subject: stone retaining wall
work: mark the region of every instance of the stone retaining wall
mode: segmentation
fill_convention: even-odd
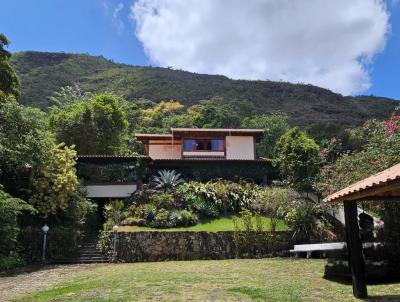
[[[215,259],[228,259],[236,257],[236,250],[234,240],[234,232],[199,232],[184,231],[180,232],[118,232],[117,257],[119,261],[130,262],[153,261],[176,260]],[[281,256],[288,255],[288,250],[293,247],[293,243],[291,239],[291,234],[287,232],[275,232],[273,233],[265,232],[265,243],[262,244],[262,251],[256,256],[263,257],[280,255]]]

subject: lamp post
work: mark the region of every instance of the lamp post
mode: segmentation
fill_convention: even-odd
[[[116,262],[117,258],[116,245],[117,247],[117,239],[118,227],[119,229],[118,225],[114,225],[112,229],[113,229],[114,234],[113,241],[113,253],[112,262]]]
[[[47,232],[49,231],[49,225],[48,227],[46,223],[42,228],[43,234],[43,245],[42,258],[42,262],[45,263],[46,259],[45,257],[46,251]]]

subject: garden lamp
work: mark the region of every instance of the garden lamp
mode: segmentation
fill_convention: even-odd
[[[46,223],[42,228],[43,234],[43,247],[42,258],[42,262],[45,263],[46,244],[47,236],[47,232],[49,231],[49,227]]]
[[[117,242],[118,228],[119,228],[118,225],[114,225],[112,229],[113,229],[114,233],[113,242],[113,253],[112,262],[116,262],[116,258],[117,254],[116,249]]]

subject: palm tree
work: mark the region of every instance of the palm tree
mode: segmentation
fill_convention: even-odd
[[[184,182],[185,181],[181,178],[181,174],[176,172],[175,170],[160,170],[159,172],[158,170],[158,175],[153,177],[152,181],[155,183],[155,187],[158,189],[163,189],[164,191],[165,192],[174,188],[180,184]]]

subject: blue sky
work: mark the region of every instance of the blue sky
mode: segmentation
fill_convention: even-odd
[[[177,49],[175,57],[169,55],[171,47],[164,37],[169,35],[174,28],[178,31],[187,24],[189,32],[191,22],[171,24],[171,28],[162,21],[162,13],[152,15],[139,9],[145,7],[144,0],[140,0],[142,5],[136,8],[136,19],[131,16],[131,7],[135,1],[96,0],[1,0],[1,7],[4,12],[0,20],[0,29],[11,41],[10,51],[34,50],[41,51],[59,51],[100,55],[117,62],[139,65],[150,65],[173,66],[180,69],[208,73],[220,73],[235,78],[261,78],[277,79],[272,73],[242,73],[206,64],[219,58],[212,56],[218,52],[218,47],[207,53],[197,49],[189,59],[184,58],[188,49]],[[370,87],[360,92],[362,94],[372,94],[400,99],[400,16],[399,5],[389,2],[387,6],[391,31],[386,40],[386,46],[382,52],[374,54],[372,61],[365,67],[370,76]],[[273,67],[280,72],[279,78],[289,70],[293,70],[293,75],[302,71],[283,64]],[[185,40],[179,41],[171,40],[173,46],[190,44],[194,36],[192,32]],[[177,9],[171,5],[165,9],[169,9],[170,15],[175,13],[178,21],[186,18],[178,15],[182,5]],[[322,81],[321,85],[340,92],[352,91],[350,87],[346,90]],[[320,83],[311,76],[304,78],[299,77],[298,82],[309,82],[317,85]],[[237,62],[237,54],[229,53],[221,47],[224,52],[221,55],[223,61],[225,53]],[[139,18],[142,26],[137,37],[135,34],[136,22]],[[269,63],[260,60],[252,70]],[[207,32],[207,43],[211,43],[212,30]],[[237,36],[233,36],[226,44],[234,43]],[[296,82],[297,78],[289,77],[282,79]],[[283,8],[274,15],[285,14],[285,9]],[[156,15],[159,26],[152,25]],[[264,53],[274,53],[267,46]],[[194,34],[200,31],[198,27],[193,27]],[[201,48],[203,44],[196,45],[194,41],[194,47]],[[203,62],[207,62],[198,66],[194,62]],[[144,45],[148,49],[147,56],[144,51]],[[220,35],[228,36],[222,30]],[[257,15],[247,19],[257,19]],[[243,48],[240,53],[245,52],[247,48]],[[196,20],[202,20],[200,14]],[[205,24],[210,24],[203,17]],[[214,38],[221,41],[221,36]],[[239,40],[236,43],[247,43]],[[281,58],[287,62],[289,58]],[[244,11],[239,6],[238,11]],[[340,52],[340,46],[335,51]],[[321,34],[316,31],[315,36]],[[303,50],[309,54],[310,50]],[[346,47],[350,42],[341,47]],[[253,51],[249,56],[254,56]],[[228,60],[225,65],[230,65]],[[283,71],[278,70],[282,66]],[[321,65],[321,69],[327,68]]]

